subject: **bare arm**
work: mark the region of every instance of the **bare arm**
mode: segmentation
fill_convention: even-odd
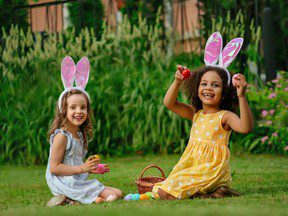
[[[179,90],[180,87],[183,82],[184,78],[182,74],[177,70],[175,74],[175,79],[174,81],[169,88],[164,98],[164,105],[173,112],[182,117],[192,120],[195,113],[195,109],[193,106],[182,103],[178,101],[177,102],[177,98]]]
[[[59,176],[66,176],[84,173],[89,171],[93,169],[95,169],[95,164],[99,163],[98,159],[93,160],[87,159],[87,161],[83,164],[79,166],[72,166],[66,165],[62,163],[67,143],[67,139],[63,134],[59,133],[54,138],[51,152],[50,169],[51,174]]]
[[[246,99],[245,94],[247,86],[247,83],[244,76],[240,73],[237,78],[236,85],[238,98],[239,98],[240,118],[235,114],[231,112],[227,113],[226,118],[226,123],[235,131],[239,133],[244,133],[244,134],[248,133],[252,131],[254,125],[252,112]]]

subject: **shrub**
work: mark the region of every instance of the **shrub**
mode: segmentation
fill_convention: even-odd
[[[249,86],[248,98],[251,104],[255,118],[255,127],[252,133],[245,135],[241,135],[238,139],[234,141],[236,145],[241,145],[248,149],[252,152],[259,153],[266,153],[287,154],[288,148],[288,127],[287,129],[288,121],[288,114],[287,110],[288,106],[288,99],[287,95],[288,91],[288,76],[287,72],[281,71],[278,77],[270,82],[265,86],[261,89],[255,86]]]

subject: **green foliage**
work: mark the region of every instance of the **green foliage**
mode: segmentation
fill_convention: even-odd
[[[159,35],[163,34],[159,25],[148,26],[145,20],[139,19],[139,27],[131,25],[126,16],[116,33],[105,27],[101,39],[97,40],[93,29],[83,28],[77,37],[74,31],[67,31],[60,35],[52,34],[43,39],[40,34],[33,35],[30,30],[25,32],[17,28],[12,28],[9,33],[4,34],[5,45],[1,65],[1,84],[6,93],[1,93],[1,100],[4,101],[0,108],[5,115],[0,116],[0,125],[3,130],[3,135],[0,142],[0,163],[39,164],[47,160],[49,145],[46,138],[46,133],[53,118],[55,106],[60,93],[63,89],[60,76],[60,65],[64,55],[71,55],[76,61],[86,54],[91,63],[91,71],[89,83],[86,88],[92,98],[92,105],[95,117],[94,126],[94,139],[90,144],[90,151],[110,155],[120,155],[138,152],[150,153],[155,152],[165,153],[172,152],[179,152],[184,149],[188,138],[186,133],[191,125],[165,109],[162,102],[165,93],[173,78],[173,74],[176,68],[177,62],[166,58]],[[191,63],[195,67],[199,67],[199,57],[194,56]]]
[[[267,152],[271,152],[277,154],[283,154],[288,151],[288,111],[287,113],[288,103],[287,93],[288,91],[288,73],[283,71],[279,73],[278,78],[269,82],[266,86],[259,90],[257,86],[250,86],[249,88],[248,97],[252,107],[256,122],[255,127],[252,133],[247,135],[241,135],[239,141],[234,140],[236,145],[241,145],[248,149],[252,152],[260,153]]]
[[[90,29],[92,27],[98,39],[99,38],[100,38],[102,31],[102,27],[104,15],[104,10],[103,5],[101,0],[81,0],[83,1],[79,1],[73,2],[68,4],[69,16],[70,19],[72,23],[76,30],[76,34],[80,32],[82,28],[86,27]]]
[[[28,26],[28,24],[27,9],[21,9],[13,10],[14,7],[19,6],[23,6],[28,4],[28,1],[26,0],[3,0],[1,1],[0,2],[0,18],[1,28],[7,31],[10,29],[12,22],[14,25],[18,25],[22,28],[26,30],[27,30]],[[2,31],[0,31],[0,38],[2,35]],[[14,23],[13,20],[13,14],[14,16]]]
[[[151,0],[147,1],[139,0],[125,0],[125,5],[121,10],[124,14],[128,15],[130,22],[134,25],[138,25],[139,18],[137,17],[141,16],[143,20],[144,18],[147,20],[147,24],[150,25],[154,25],[158,22],[155,20],[160,18],[156,15],[159,9],[159,6],[161,8],[163,4],[163,0],[159,1],[160,0]]]
[[[92,99],[92,108],[94,112],[94,138],[89,145],[91,153],[100,153],[106,155],[116,155],[160,153],[182,153],[188,141],[191,122],[178,117],[163,106],[163,98],[174,77],[173,75],[177,64],[182,64],[192,69],[203,65],[203,57],[196,54],[184,54],[170,58],[166,55],[160,35],[164,34],[157,18],[155,25],[147,25],[146,19],[139,18],[138,25],[132,25],[125,15],[123,21],[118,27],[116,32],[103,25],[103,32],[101,38],[97,39],[93,28],[83,28],[76,37],[75,30],[71,29],[60,34],[50,34],[44,39],[40,33],[32,34],[31,30],[25,31],[16,27],[11,28],[10,31],[3,31],[4,46],[0,47],[2,54],[0,65],[0,79],[3,90],[0,95],[1,107],[0,126],[2,130],[0,142],[0,164],[6,163],[27,164],[42,164],[46,162],[49,154],[49,146],[46,135],[50,124],[53,118],[57,100],[63,89],[60,73],[60,66],[62,59],[67,55],[71,55],[76,62],[84,55],[89,58],[91,65],[91,72],[89,82],[86,88]],[[262,128],[247,136],[246,141],[240,142],[241,145],[251,148],[252,143],[258,148],[254,141],[263,135],[257,132],[266,129]],[[253,60],[257,49],[253,46],[247,50],[249,59]],[[256,96],[251,98],[254,113],[259,112],[256,108]],[[232,136],[231,144],[238,142],[239,136]],[[284,153],[283,150],[265,149],[270,152]],[[282,149],[287,141],[283,139],[279,141]],[[233,64],[231,71],[240,72]],[[258,42],[259,33],[255,34],[255,41]],[[180,100],[186,102],[184,97],[180,96]],[[271,130],[271,134],[277,130]]]

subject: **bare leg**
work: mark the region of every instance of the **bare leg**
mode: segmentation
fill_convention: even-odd
[[[106,187],[100,195],[96,198],[95,203],[99,204],[100,203],[107,201],[113,201],[122,197],[122,193],[119,189],[108,187]]]
[[[167,200],[173,200],[177,199],[177,198],[168,193],[167,193],[163,190],[160,188],[158,190],[158,194],[160,198],[160,199]]]

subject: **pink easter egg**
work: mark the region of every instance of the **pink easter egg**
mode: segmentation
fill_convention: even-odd
[[[238,77],[238,74],[234,74],[236,75],[233,75],[232,80],[233,87],[234,85],[235,87],[237,80],[236,78]]]

